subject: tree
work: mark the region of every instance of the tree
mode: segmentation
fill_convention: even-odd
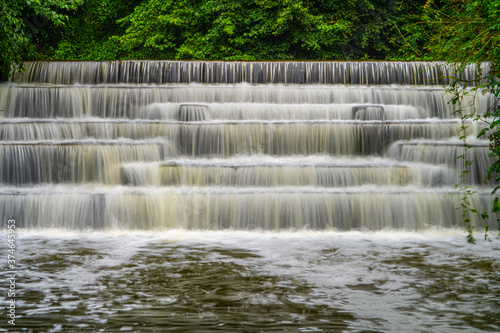
[[[0,78],[4,79],[10,76],[12,67],[19,66],[18,69],[22,69],[21,61],[25,59],[36,57],[37,51],[37,44],[33,43],[36,34],[45,28],[50,21],[56,26],[63,26],[67,17],[64,11],[74,10],[84,0],[10,0],[0,2],[0,20],[2,23],[0,30],[0,44],[2,47],[0,50]]]
[[[51,31],[51,36],[44,40],[44,49],[43,56],[48,59],[61,60],[114,60],[121,59],[117,52],[117,43],[109,38],[111,37],[124,34],[125,30],[117,21],[131,14],[136,6],[142,1],[140,0],[131,0],[127,1],[119,0],[86,0],[78,9],[68,14],[68,20],[63,28]]]
[[[311,0],[204,0],[200,1],[186,0],[179,1],[167,0],[139,0],[127,2],[116,0],[89,0],[75,12],[71,13],[63,35],[51,39],[59,42],[44,54],[53,59],[75,59],[102,60],[125,59],[188,59],[233,60],[265,60],[294,59],[309,60],[336,59],[385,59],[389,53],[395,53],[391,38],[397,31],[393,21],[403,21],[408,12],[420,11],[426,0],[417,0],[401,3],[396,0],[354,0],[350,1],[330,0],[325,1]]]
[[[329,59],[383,58],[389,46],[384,29],[390,26],[390,21],[398,11],[396,1],[380,3],[376,0],[340,1],[290,0],[241,0],[171,1],[147,0],[137,7],[133,13],[119,21],[127,29],[124,35],[113,37],[122,50],[120,56],[132,58],[209,59],[232,60]]]

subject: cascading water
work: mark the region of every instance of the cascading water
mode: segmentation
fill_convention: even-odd
[[[459,225],[460,213],[455,210],[460,196],[450,190],[461,170],[458,156],[463,154],[463,144],[458,140],[460,124],[454,117],[439,82],[446,82],[447,68],[439,63],[280,63],[157,62],[72,63],[31,62],[27,64],[27,72],[13,76],[12,82],[0,88],[1,104],[6,114],[0,125],[2,163],[0,175],[2,183],[23,188],[21,196],[10,189],[1,193],[3,218],[24,214],[30,221],[19,221],[20,226],[72,228],[79,225],[62,218],[67,214],[64,208],[41,214],[37,205],[56,200],[66,207],[95,201],[87,186],[91,183],[104,211],[98,214],[106,219],[96,224],[106,229],[122,226],[134,229],[207,228],[264,229],[299,228],[352,230],[393,228],[405,230]],[[474,160],[471,181],[477,186],[485,176],[488,165],[488,143],[478,142],[468,156]],[[494,104],[491,96],[478,95],[474,101],[480,113]],[[488,207],[490,187],[478,193],[476,200],[482,209]],[[328,83],[388,84],[394,82],[421,86],[355,85],[324,85]],[[439,166],[439,173],[452,176],[428,176]],[[179,197],[179,202],[168,210],[173,196]],[[53,183],[75,185],[55,189]],[[274,82],[307,84],[269,85]],[[262,83],[231,85],[226,82]],[[201,213],[197,216],[192,215],[193,207]],[[124,186],[118,192],[110,186]],[[164,140],[164,144],[155,144],[153,140]],[[406,174],[402,182],[396,174]],[[131,162],[150,162],[143,166]],[[494,216],[487,224],[494,226]],[[158,203],[152,206],[147,198]],[[31,193],[27,186],[36,187]],[[60,195],[70,191],[72,196]]]
[[[25,70],[0,87],[0,172],[0,215],[3,221],[14,219],[21,234],[19,248],[23,273],[22,321],[27,329],[92,331],[104,328],[149,331],[161,325],[190,331],[237,330],[246,327],[288,328],[292,330],[426,330],[421,322],[410,324],[402,313],[415,306],[414,300],[429,294],[422,286],[442,264],[440,250],[451,270],[442,273],[452,281],[466,274],[487,273],[489,284],[500,282],[499,256],[478,259],[465,253],[457,236],[463,217],[459,208],[461,193],[453,188],[465,166],[461,154],[473,162],[466,181],[476,189],[473,199],[478,211],[491,211],[493,182],[483,183],[490,164],[488,141],[473,139],[482,127],[482,123],[469,123],[468,151],[460,139],[461,120],[454,116],[444,86],[452,72],[444,63],[396,62],[254,62],[117,61],[113,62],[27,62]],[[498,104],[492,95],[466,95],[465,108],[473,102],[479,114]],[[500,328],[500,320],[491,319],[481,326],[442,309],[441,316],[479,330]],[[430,308],[449,301],[446,295],[416,312],[435,330],[439,321]],[[459,271],[450,261],[486,260],[485,266]],[[393,293],[400,299],[386,314],[375,312],[378,292],[382,304],[388,304]],[[493,214],[483,222],[492,229],[499,227]],[[234,278],[249,287],[215,281]],[[198,282],[200,270],[210,272],[211,278]],[[46,281],[51,274],[58,274],[56,286]],[[470,65],[464,77],[473,78],[475,67]],[[429,233],[446,240],[418,238]],[[481,221],[472,214],[472,225],[482,227]],[[446,281],[435,281],[440,294]],[[66,302],[67,313],[54,305]],[[67,319],[51,319],[53,314],[64,315]],[[142,312],[146,319],[129,319]],[[251,311],[259,313],[263,318],[252,318]],[[480,300],[471,306],[479,312]],[[481,255],[490,251],[482,244]],[[135,285],[140,275],[143,288]],[[474,287],[484,288],[484,280]],[[440,248],[443,241],[451,248]]]

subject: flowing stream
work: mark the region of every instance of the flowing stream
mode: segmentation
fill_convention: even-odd
[[[47,332],[150,332],[281,331],[304,332],[411,332],[500,331],[500,240],[494,238],[499,226],[494,213],[483,222],[472,214],[470,223],[478,230],[476,246],[466,243],[460,207],[462,193],[454,187],[463,171],[467,171],[466,184],[474,187],[473,203],[479,212],[491,211],[494,181],[484,181],[491,162],[488,140],[475,138],[485,124],[466,121],[468,149],[460,139],[462,124],[443,85],[450,83],[451,68],[440,62],[199,62],[169,61],[27,62],[25,72],[0,85],[0,183],[0,215],[2,222],[0,248],[7,263],[9,224],[15,223],[15,297],[7,296],[12,287],[6,279],[0,286],[0,301],[4,304],[15,298],[16,326],[8,324],[9,308],[0,308],[0,331]],[[499,103],[491,94],[468,94],[462,103],[463,110],[483,113]],[[491,241],[482,241],[482,223],[489,227]],[[474,65],[464,72],[464,79],[474,78]]]

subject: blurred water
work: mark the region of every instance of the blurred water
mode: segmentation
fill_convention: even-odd
[[[462,192],[454,188],[462,172],[467,171],[465,182],[475,193],[469,198],[480,213],[491,211],[494,180],[484,180],[491,161],[488,140],[475,138],[485,123],[460,120],[443,85],[449,83],[454,71],[441,62],[225,62],[191,61],[27,62],[25,72],[0,85],[0,155],[0,221],[0,249],[9,264],[8,220],[16,220],[15,264],[7,267],[0,286],[0,303],[16,301],[16,326],[8,325],[8,307],[0,307],[0,331],[27,332],[218,332],[409,332],[500,331],[500,240],[494,237],[499,225],[494,213],[485,220],[470,216],[479,243],[468,245],[463,231]],[[468,93],[463,101],[463,110],[483,114],[499,103],[493,95]],[[471,64],[463,74],[464,79],[473,80],[477,68]],[[490,228],[491,241],[481,241],[483,224]],[[15,277],[15,298],[9,297],[12,273]],[[461,139],[465,124],[468,149]]]
[[[470,246],[461,232],[448,229],[420,233],[386,232],[365,233],[299,231],[295,232],[191,231],[174,230],[160,233],[119,231],[74,233],[58,230],[23,232],[17,242],[19,269],[16,330],[39,332],[106,332],[110,331],[157,332],[163,331],[190,332],[281,331],[304,332],[402,332],[498,331],[500,327],[500,242],[496,239]],[[2,304],[6,295],[6,283],[1,283],[0,292]],[[1,308],[0,317],[6,318],[5,308]]]

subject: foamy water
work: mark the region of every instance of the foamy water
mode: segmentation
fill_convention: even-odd
[[[114,331],[125,330],[146,332],[166,328],[170,330],[199,332],[216,331],[261,330],[320,331],[447,332],[458,330],[477,331],[495,331],[500,329],[500,320],[498,316],[500,288],[500,242],[491,233],[492,241],[480,241],[475,245],[468,244],[461,230],[445,229],[417,233],[382,231],[374,233],[298,231],[294,232],[194,231],[173,230],[166,232],[111,231],[107,232],[70,232],[62,230],[23,231],[17,240],[19,279],[17,285],[19,293],[17,327],[37,331]],[[0,290],[5,301],[5,282]]]

